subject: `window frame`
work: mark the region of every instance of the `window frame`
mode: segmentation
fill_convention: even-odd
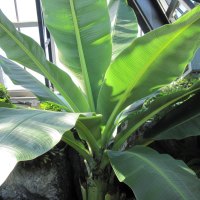
[[[38,32],[40,41],[40,45],[43,49],[45,53],[46,57],[48,55],[47,59],[51,61],[51,62],[55,62],[56,60],[54,43],[52,41],[50,34],[44,24],[43,17],[43,15],[41,5],[41,1],[39,0],[34,0],[35,4],[35,9],[37,16],[37,21],[29,21],[25,22],[19,20],[18,7],[17,0],[12,0],[14,5],[16,20],[17,21],[13,22],[14,25],[19,32],[21,28],[38,28]],[[8,87],[8,91],[11,97],[11,101],[15,103],[19,102],[19,103],[23,104],[27,104],[27,103],[31,104],[34,103],[34,105],[38,103],[36,98],[29,90],[23,89],[9,89]],[[0,82],[4,84],[5,86],[5,79],[3,73],[3,71],[0,67]],[[45,81],[45,85],[50,88],[53,88],[53,86],[44,76]]]

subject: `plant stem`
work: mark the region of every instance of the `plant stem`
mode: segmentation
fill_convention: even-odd
[[[96,140],[90,131],[82,122],[78,121],[77,120],[76,127],[79,133],[83,138],[84,139],[87,141],[93,152],[97,158],[100,158],[101,155],[99,146],[98,145]]]
[[[97,178],[99,179],[91,180],[89,178],[88,182],[87,195],[88,193],[87,197],[87,200],[105,200],[106,187],[105,182],[104,180],[100,179],[100,177]]]
[[[62,138],[62,140],[73,148],[85,159],[89,162],[93,159],[92,157],[87,150],[80,147],[76,142],[69,139],[68,139],[66,135],[64,134]]]
[[[114,129],[113,125],[117,115],[119,112],[121,108],[121,104],[118,103],[111,115],[103,132],[102,141],[102,147],[104,147],[105,148],[107,143],[108,143],[112,135]]]

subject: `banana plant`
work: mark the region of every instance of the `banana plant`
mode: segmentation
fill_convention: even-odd
[[[6,54],[7,58],[0,56],[0,66],[13,82],[28,89],[42,102],[49,101],[61,105],[63,112],[57,112],[26,109],[0,108],[0,184],[2,184],[18,162],[33,159],[45,153],[62,140],[72,147],[83,157],[87,171],[85,182],[80,182],[83,200],[120,200],[124,198],[114,184],[114,176],[131,188],[137,200],[154,200],[167,199],[198,200],[200,195],[200,181],[192,170],[182,161],[176,160],[169,155],[159,153],[147,146],[155,140],[170,139],[179,139],[200,134],[199,115],[199,104],[183,116],[173,118],[173,122],[167,119],[168,125],[159,127],[165,120],[165,116],[172,115],[195,98],[199,97],[200,83],[199,77],[191,75],[189,79],[182,76],[186,66],[190,63],[200,44],[200,6],[196,7],[172,24],[164,26],[137,38],[137,21],[133,10],[129,8],[126,1],[118,0],[111,1],[101,0],[42,0],[45,24],[53,37],[59,52],[59,59],[65,68],[61,68],[46,60],[43,50],[33,39],[17,31],[14,26],[1,11],[0,14],[0,46]],[[39,73],[49,79],[61,95],[56,95],[42,84],[28,72],[22,69],[20,65]],[[139,131],[148,124],[152,125],[156,123],[155,128],[150,126],[152,132],[137,136]],[[79,139],[74,136],[74,129],[78,135]],[[182,82],[187,82],[186,86],[182,86]]]

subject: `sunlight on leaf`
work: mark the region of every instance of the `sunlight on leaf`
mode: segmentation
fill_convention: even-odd
[[[3,149],[5,148],[0,147],[0,158],[1,162],[0,167],[0,185],[5,181],[8,175],[14,168],[17,163],[17,159],[16,158],[12,153],[7,150]]]

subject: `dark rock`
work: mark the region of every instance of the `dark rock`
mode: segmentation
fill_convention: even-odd
[[[32,161],[22,162],[18,163],[18,164],[6,181],[0,188],[0,200],[63,200],[81,200],[80,188],[77,184],[79,177],[77,177],[76,169],[73,168],[74,165],[79,166],[79,163],[72,163],[75,162],[80,162],[76,160],[78,156],[74,151],[70,156],[68,153],[70,148],[65,146],[64,148],[57,147],[52,150],[46,154]],[[74,159],[68,157],[70,157],[77,157]]]
[[[4,199],[11,200],[15,199],[16,200],[37,200],[35,199],[40,200],[47,200],[47,198],[45,198],[37,194],[33,194],[29,191],[22,185],[14,185],[13,183],[13,185],[9,187],[9,189],[5,187],[5,188],[2,189],[2,195]],[[9,194],[8,192],[9,190]],[[13,192],[10,192],[11,191]]]

